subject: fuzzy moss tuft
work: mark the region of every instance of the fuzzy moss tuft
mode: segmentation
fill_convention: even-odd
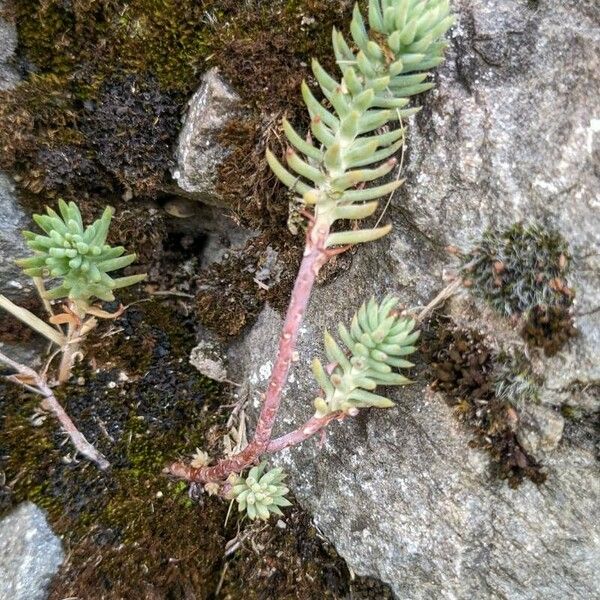
[[[482,298],[498,312],[507,316],[527,313],[537,306],[569,306],[572,300],[573,292],[568,286],[566,280],[570,258],[567,243],[558,232],[535,225],[525,225],[518,223],[502,231],[490,229],[484,233],[480,242],[469,252],[462,255],[462,260],[465,282],[473,293]]]

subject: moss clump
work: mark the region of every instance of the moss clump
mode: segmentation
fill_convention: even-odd
[[[479,244],[469,252],[461,256],[464,284],[477,296],[481,297],[497,311],[505,316],[524,317],[524,324],[520,332],[529,346],[542,348],[548,357],[554,355],[576,332],[569,310],[574,298],[574,291],[568,287],[567,279],[570,257],[567,243],[558,232],[535,225],[525,225],[518,223],[502,231],[490,229],[485,232]]]
[[[308,125],[308,117],[299,89],[303,79],[312,79],[309,67],[311,57],[317,58],[327,68],[336,72],[331,47],[331,29],[333,25],[349,21],[353,3],[349,0],[338,2],[323,2],[316,0],[280,0],[269,3],[251,0],[242,12],[236,0],[221,2],[223,19],[227,20],[228,26],[215,28],[212,40],[214,56],[212,60],[220,69],[223,75],[239,92],[245,105],[254,116],[240,124],[239,119],[232,120],[223,130],[218,142],[231,151],[219,169],[217,191],[236,212],[242,221],[252,227],[277,227],[280,235],[288,235],[289,198],[287,190],[279,184],[264,160],[264,151],[267,146],[274,150],[281,143],[278,131],[282,115],[301,127]]]
[[[278,227],[281,235],[292,238],[286,227],[286,221],[289,213],[287,197],[288,193],[276,180],[265,159],[265,149],[278,144],[276,133],[276,125],[272,116],[255,117],[230,121],[223,129],[218,138],[218,142],[229,151],[219,167],[216,191],[223,200],[234,212],[242,223],[251,228],[261,228]]]
[[[289,300],[289,291],[293,284],[294,277],[301,259],[301,249],[292,242],[285,238],[276,239],[273,231],[268,231],[250,240],[241,252],[201,273],[197,281],[198,293],[196,297],[197,307],[197,318],[202,324],[224,337],[237,335],[257,316],[266,300],[277,309],[284,310]],[[262,281],[256,276],[265,269],[273,271],[272,278]],[[274,264],[266,264],[272,262],[269,257],[276,257]],[[283,267],[278,271],[277,266]]]
[[[573,293],[567,285],[566,278],[570,256],[566,242],[557,232],[534,225],[527,226],[518,223],[503,231],[487,230],[475,248],[461,257],[467,285],[474,294],[481,297],[500,313],[508,316],[524,314],[539,305],[559,306],[569,306],[572,300]]]
[[[68,3],[61,0],[11,0],[9,9],[16,21],[20,53],[32,70],[15,90],[0,92],[0,145],[3,149],[2,168],[20,171],[26,187],[35,192],[45,191],[60,193],[74,200],[76,194],[132,191],[139,195],[155,196],[168,174],[172,159],[171,149],[176,137],[179,117],[189,94],[197,87],[208,52],[201,41],[211,32],[203,21],[205,7],[195,1],[155,0],[74,0]]]
[[[333,25],[348,22],[354,2],[347,0],[339,2],[323,2],[319,0],[281,0],[270,2],[251,0],[241,8],[237,0],[222,0],[219,4],[222,8],[223,15],[219,22],[228,22],[226,27],[216,27],[212,37],[213,50],[216,54],[214,60],[225,76],[241,94],[248,106],[277,113],[287,111],[291,116],[305,113],[302,99],[298,91],[303,78],[307,77],[310,58],[314,57],[323,61],[324,66],[333,68],[333,58],[331,50],[331,29]]]
[[[547,356],[551,357],[557,354],[570,340],[579,334],[575,327],[573,317],[569,312],[568,308],[561,306],[537,306],[530,313],[521,330],[521,335],[529,346],[541,348]]]
[[[506,479],[511,487],[517,487],[526,477],[536,483],[543,483],[546,477],[540,464],[525,452],[518,442],[516,434],[518,414],[511,400],[505,395],[498,395],[496,391],[504,389],[495,366],[497,358],[477,333],[460,329],[444,322],[427,332],[422,350],[430,359],[433,381],[432,388],[443,392],[448,403],[453,408],[457,418],[468,426],[474,437],[470,443],[472,447],[484,449],[491,458],[492,475],[501,479]],[[509,379],[505,384],[515,383]]]
[[[133,190],[136,195],[152,195],[152,190],[159,190],[163,177],[163,171],[173,166],[174,162],[171,145],[178,131],[179,119],[177,103],[173,96],[160,90],[156,81],[150,76],[129,76],[124,78],[110,79],[103,84],[95,102],[86,109],[82,126],[82,130],[94,151],[97,162],[125,188]]]
[[[93,159],[92,153],[73,144],[66,144],[53,147],[40,149],[34,158],[35,170],[30,175],[30,182],[29,187],[34,191],[39,188],[44,189],[52,195],[58,194],[62,191],[69,190],[71,194],[75,195],[75,190],[81,187],[87,190],[111,191],[112,187],[105,187],[110,185],[106,174]]]

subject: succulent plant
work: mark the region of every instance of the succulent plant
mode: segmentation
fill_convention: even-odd
[[[76,302],[87,304],[92,298],[108,301],[114,300],[113,290],[135,284],[145,279],[146,275],[136,275],[112,279],[107,273],[129,266],[136,258],[135,254],[124,255],[125,251],[124,247],[112,247],[105,243],[113,213],[111,206],[106,208],[101,218],[84,228],[80,211],[75,203],[59,200],[59,214],[47,206],[47,215],[34,215],[33,219],[46,235],[39,234],[27,231],[23,232],[27,245],[35,252],[35,256],[21,259],[17,261],[27,275],[44,279],[53,278],[62,280],[59,285],[47,291],[46,298],[50,300],[66,297]]]
[[[336,411],[351,412],[359,408],[372,407],[386,408],[395,405],[391,400],[373,392],[378,386],[405,385],[411,381],[393,369],[409,368],[414,365],[403,357],[416,351],[414,343],[419,337],[420,331],[414,331],[415,321],[411,319],[401,318],[392,312],[399,300],[388,295],[379,305],[373,297],[367,304],[363,304],[352,320],[349,331],[342,323],[338,328],[340,337],[349,350],[349,357],[329,333],[325,332],[325,349],[328,360],[336,365],[331,375],[328,375],[319,359],[314,359],[312,365],[313,373],[325,396],[315,399],[316,417],[322,417]]]
[[[246,478],[238,476],[232,487],[232,495],[238,504],[239,512],[245,512],[251,520],[259,519],[268,520],[271,514],[282,515],[280,507],[291,506],[291,502],[286,499],[285,494],[290,490],[282,484],[286,476],[281,468],[274,468],[265,473],[266,463],[263,463],[250,469]]]
[[[311,132],[316,141],[304,139],[285,119],[282,126],[290,144],[286,154],[288,171],[269,150],[266,158],[277,177],[300,196],[299,201],[315,208],[315,220],[330,227],[337,219],[362,219],[374,214],[378,205],[378,199],[391,193],[401,185],[402,181],[394,181],[374,187],[357,189],[359,185],[381,178],[390,173],[397,162],[391,157],[404,145],[404,129],[381,132],[385,125],[416,113],[418,109],[406,109],[409,97],[431,88],[433,84],[427,82],[427,70],[443,62],[442,55],[447,43],[441,39],[454,22],[447,0],[369,0],[369,32],[359,8],[355,6],[350,32],[358,52],[353,50],[337,30],[333,30],[333,44],[337,62],[343,76],[340,83],[315,60],[312,64],[313,73],[331,108],[327,108],[315,97],[306,83],[302,84],[302,93],[311,118]],[[389,231],[389,226],[331,233],[327,239],[326,246],[361,243],[379,238]],[[364,167],[385,161],[375,168]]]

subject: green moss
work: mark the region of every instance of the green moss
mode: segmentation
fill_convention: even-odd
[[[228,80],[240,91],[246,104],[259,112],[287,111],[290,118],[304,110],[298,89],[301,79],[308,75],[308,65],[311,55],[331,63],[330,32],[332,24],[344,22],[349,13],[351,2],[325,3],[314,0],[277,0],[273,2],[239,2],[235,0],[72,0],[11,0],[11,9],[17,24],[20,54],[36,69],[17,90],[0,93],[0,120],[6,133],[0,137],[4,151],[3,167],[21,170],[31,190],[52,189],[49,170],[56,169],[58,158],[70,155],[69,145],[74,145],[92,165],[84,165],[85,176],[73,182],[93,193],[97,187],[121,191],[124,184],[143,196],[156,194],[169,169],[169,152],[161,153],[160,160],[153,159],[151,146],[146,146],[140,163],[148,166],[140,180],[150,178],[152,186],[140,186],[137,173],[127,169],[128,154],[118,148],[156,128],[134,122],[128,125],[126,138],[113,136],[114,148],[99,161],[94,131],[87,126],[89,108],[113,80],[134,75],[139,89],[152,80],[158,82],[159,92],[168,96],[171,110],[176,114],[183,112],[188,97],[198,87],[202,73],[212,66],[219,66]],[[77,172],[83,170],[77,154],[72,151],[71,170]],[[39,156],[39,151],[56,148],[60,155]],[[176,130],[164,144],[168,151],[175,140]],[[164,117],[164,110],[157,114],[154,105],[146,113]],[[125,98],[120,108],[130,107]],[[110,167],[104,172],[107,160]]]
[[[196,446],[209,446],[208,432],[220,423],[221,386],[200,376],[187,362],[187,355],[194,343],[193,328],[164,303],[154,302],[132,307],[115,326],[122,328],[122,334],[91,341],[86,356],[103,369],[96,371],[86,364],[79,367],[75,379],[83,377],[86,385],[71,384],[57,390],[57,397],[85,435],[110,459],[112,467],[106,474],[72,461],[71,449],[50,416],[41,427],[34,427],[29,418],[40,401],[11,386],[3,390],[2,455],[6,457],[5,470],[9,484],[2,501],[3,510],[27,498],[46,509],[57,532],[65,536],[71,550],[71,561],[54,586],[54,596],[100,597],[118,592],[127,598],[148,587],[146,581],[165,593],[170,589],[168,560],[179,560],[184,572],[176,584],[185,587],[190,579],[203,577],[207,586],[215,587],[222,555],[222,526],[228,506],[215,499],[207,501],[202,510],[202,520],[194,517],[196,509],[181,485],[167,480],[161,473],[162,468],[182,452],[192,452]],[[120,345],[125,338],[131,337],[132,346]],[[119,373],[126,371],[128,380],[119,380]],[[90,561],[99,563],[90,571]],[[133,354],[122,361],[126,352]],[[181,536],[182,524],[187,535]]]
[[[235,514],[224,527],[228,503],[203,495],[198,503],[190,498],[187,483],[170,481],[160,473],[166,462],[192,453],[197,445],[217,455],[228,411],[218,411],[223,397],[222,387],[201,377],[186,361],[195,337],[190,323],[166,304],[156,301],[133,306],[114,326],[123,331],[103,338],[105,352],[99,353],[95,340],[87,349],[87,361],[94,361],[99,370],[87,364],[80,366],[75,379],[84,378],[85,385],[71,384],[57,390],[59,398],[79,428],[111,461],[111,470],[102,473],[89,464],[72,462],[72,451],[50,416],[37,428],[29,421],[40,400],[0,380],[0,412],[3,416],[0,446],[7,485],[0,487],[0,515],[26,499],[47,510],[52,527],[63,539],[70,556],[51,586],[50,600],[67,598],[195,598],[202,600],[213,598],[223,572],[222,598],[337,598],[349,596],[349,574],[343,561],[318,536],[307,515],[296,509],[286,512],[286,529],[258,527],[244,530],[244,543],[232,557],[223,557],[226,543],[238,534]],[[133,345],[123,348],[116,339],[131,336]],[[127,382],[118,377],[123,370],[128,374]],[[263,549],[258,556],[253,549],[258,545]],[[144,363],[135,369],[137,356]],[[121,355],[126,352],[136,355],[132,358]]]

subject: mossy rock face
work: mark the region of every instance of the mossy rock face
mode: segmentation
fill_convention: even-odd
[[[87,362],[78,369],[72,383],[56,391],[59,400],[85,435],[110,458],[111,470],[101,473],[91,465],[78,463],[54,420],[49,415],[38,428],[30,420],[40,401],[7,385],[3,391],[3,453],[8,484],[2,496],[4,509],[28,499],[47,510],[55,530],[64,537],[72,552],[56,587],[71,590],[59,597],[76,594],[87,598],[93,585],[101,597],[120,588],[125,597],[131,597],[132,581],[141,586],[146,576],[158,589],[164,588],[175,567],[168,559],[178,560],[186,573],[175,587],[187,585],[187,576],[203,578],[207,586],[215,579],[221,557],[219,531],[228,506],[209,499],[201,509],[189,500],[186,487],[164,479],[160,469],[180,451],[192,451],[196,446],[206,444],[207,433],[219,420],[220,388],[194,371],[185,358],[193,339],[172,311],[154,302],[141,308],[131,308],[116,325],[121,334],[103,338],[106,328],[87,346]],[[104,368],[93,371],[88,361],[93,361]],[[190,535],[181,536],[182,525]],[[196,518],[200,509],[204,518]]]
[[[323,3],[312,0],[283,0],[243,3],[231,0],[210,0],[200,3],[193,0],[75,0],[67,2],[60,0],[11,0],[9,10],[16,22],[21,60],[30,70],[17,90],[2,93],[0,145],[3,149],[2,168],[20,170],[28,187],[36,192],[76,193],[71,184],[77,183],[78,193],[130,189],[139,195],[156,196],[168,181],[172,149],[177,133],[177,120],[206,69],[216,65],[243,97],[244,103],[260,113],[287,112],[292,121],[304,116],[299,84],[308,74],[308,65],[312,55],[331,64],[330,34],[332,25],[343,22],[352,7],[350,2]],[[152,145],[145,139],[152,135],[159,143]],[[73,181],[65,181],[69,171]]]
[[[39,212],[50,196],[78,202],[84,214],[94,215],[107,202],[115,206],[117,215],[130,211],[135,215],[126,246],[141,255],[144,263],[156,267],[157,259],[151,248],[164,248],[167,235],[163,219],[146,226],[143,216],[143,201],[163,202],[172,189],[173,153],[186,104],[209,68],[218,67],[223,78],[237,90],[248,117],[227,123],[217,142],[228,150],[218,170],[214,188],[241,225],[263,232],[265,243],[296,258],[303,241],[301,233],[294,238],[287,229],[290,196],[275,180],[263,157],[266,146],[278,149],[278,129],[283,114],[301,129],[309,123],[299,89],[302,78],[311,81],[310,60],[314,56],[327,68],[334,68],[331,46],[331,28],[347,24],[352,8],[352,1],[283,0],[239,2],[235,0],[70,0],[11,0],[10,9],[18,30],[23,82],[13,91],[0,93],[0,168],[18,174],[23,189],[22,200],[32,211]],[[253,283],[244,292],[243,315],[212,315],[211,305],[219,306],[222,294],[209,292],[198,297],[199,306],[210,305],[202,320],[218,332],[237,332],[251,323],[267,298],[282,307],[291,288],[287,279],[268,292]],[[236,287],[250,261],[254,269],[260,262],[264,244],[252,244],[244,258],[222,266],[220,274],[226,288]]]
[[[227,411],[220,408],[221,403],[231,403],[222,387],[200,376],[188,363],[188,354],[194,342],[191,325],[165,302],[152,301],[133,306],[116,323],[101,327],[87,344],[85,362],[78,367],[71,383],[57,390],[57,396],[81,431],[110,459],[111,469],[102,473],[86,462],[78,462],[52,416],[37,417],[39,399],[12,385],[0,382],[1,443],[5,483],[0,489],[0,513],[5,513],[18,503],[28,499],[47,510],[53,530],[62,537],[69,556],[51,587],[51,600],[72,597],[106,599],[187,598],[212,599],[224,572],[221,598],[337,598],[349,594],[349,574],[344,562],[318,535],[307,515],[294,506],[283,518],[284,527],[267,527],[240,523],[242,547],[230,557],[224,557],[226,543],[239,532],[235,511],[225,526],[228,502],[202,494],[199,501],[191,499],[187,483],[170,481],[160,471],[170,461],[203,447],[213,455],[219,454]],[[252,548],[264,548],[258,556]]]

